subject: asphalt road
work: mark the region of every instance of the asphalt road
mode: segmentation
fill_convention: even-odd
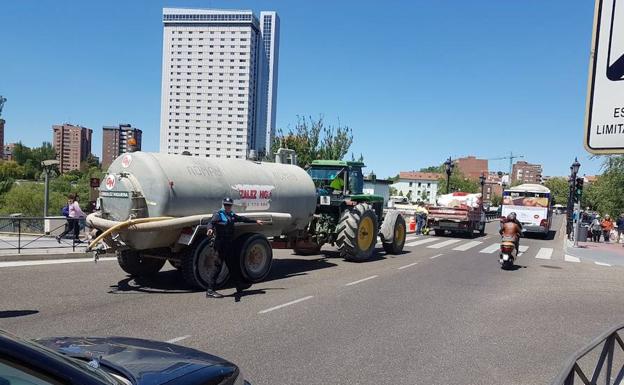
[[[121,335],[166,340],[218,354],[239,364],[252,384],[550,384],[570,355],[613,324],[624,321],[622,267],[597,265],[593,262],[565,257],[560,236],[550,240],[522,239],[524,253],[519,257],[517,270],[501,271],[494,248],[498,240],[495,223],[488,225],[488,235],[472,239],[443,237],[420,237],[409,240],[404,255],[388,256],[380,250],[372,262],[346,263],[329,250],[325,256],[299,257],[277,250],[270,279],[251,288],[239,303],[232,298],[206,299],[203,293],[186,290],[177,272],[168,266],[152,280],[137,280],[127,277],[113,261],[16,266],[0,265],[0,328],[28,337],[59,335]]]

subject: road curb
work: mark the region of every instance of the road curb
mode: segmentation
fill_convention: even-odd
[[[83,258],[92,257],[92,253],[78,252],[69,252],[71,253],[37,254],[22,254],[4,255],[0,255],[0,262],[30,261],[39,260],[71,259]]]

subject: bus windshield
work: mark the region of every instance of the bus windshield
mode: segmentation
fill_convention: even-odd
[[[521,206],[538,207],[549,207],[550,203],[550,193],[539,192],[519,191],[505,191],[503,194],[503,205]]]

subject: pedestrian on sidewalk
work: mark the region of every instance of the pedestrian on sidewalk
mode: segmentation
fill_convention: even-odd
[[[603,232],[604,241],[609,244],[610,238],[610,234],[614,227],[614,223],[611,219],[609,214],[606,214],[605,217],[601,223],[602,228]]]
[[[602,232],[602,227],[600,219],[600,215],[597,214],[592,221],[590,225],[591,237],[592,241],[595,242],[599,243],[600,241],[600,236]]]
[[[81,243],[79,238],[80,224],[80,219],[87,217],[81,209],[78,202],[79,198],[77,194],[71,193],[68,197],[68,224],[64,232],[57,236],[56,239],[58,243],[61,243],[61,239],[69,233],[73,233],[73,243]]]
[[[617,242],[620,243],[621,238],[624,233],[624,213],[621,213],[617,220],[616,219],[616,224],[618,235]]]

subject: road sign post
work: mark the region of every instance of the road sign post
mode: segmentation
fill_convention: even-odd
[[[624,153],[624,0],[596,0],[588,85],[584,143],[588,152],[596,154],[617,154]]]

